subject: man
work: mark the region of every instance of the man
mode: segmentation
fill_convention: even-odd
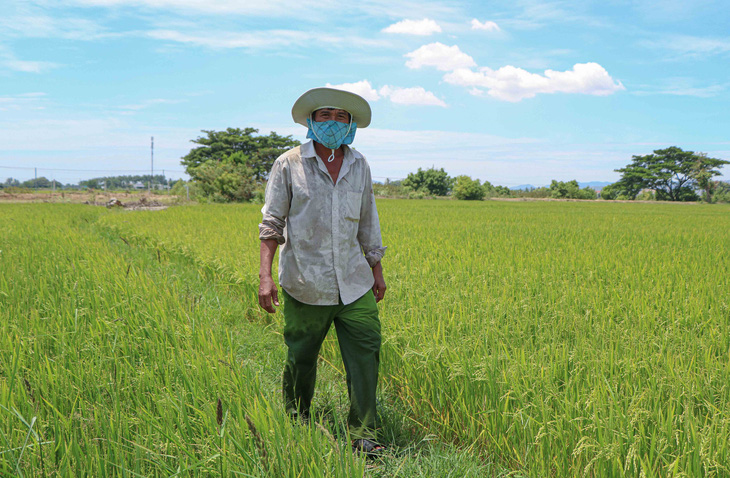
[[[259,226],[261,238],[259,304],[270,314],[279,306],[278,291],[271,275],[271,267],[277,246],[282,245],[279,263],[279,280],[284,297],[284,337],[288,352],[283,377],[283,393],[286,410],[294,417],[308,419],[315,385],[318,352],[330,326],[334,322],[347,377],[348,392],[351,402],[348,425],[354,449],[372,455],[384,450],[376,441],[376,391],[381,340],[377,304],[384,296],[386,288],[380,261],[384,254],[369,165],[361,154],[346,145],[352,143],[356,130],[370,125],[371,113],[368,103],[356,94],[329,88],[317,88],[304,93],[291,108],[294,121],[307,127],[310,141],[283,154],[274,163],[268,180],[262,222]]]

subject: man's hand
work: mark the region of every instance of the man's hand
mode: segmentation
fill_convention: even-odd
[[[260,278],[260,283],[258,293],[259,305],[269,313],[276,313],[274,306],[279,306],[278,294],[278,290],[272,278],[269,276]]]
[[[272,278],[271,267],[278,244],[276,240],[272,239],[261,240],[260,253],[260,268],[259,275],[260,283],[258,293],[259,305],[269,313],[276,313],[274,306],[279,306],[278,295],[278,290]]]
[[[372,289],[376,299],[376,303],[380,301],[384,298],[385,292],[387,288],[383,275],[382,266],[379,261],[372,269],[373,274],[374,278],[374,284]]]

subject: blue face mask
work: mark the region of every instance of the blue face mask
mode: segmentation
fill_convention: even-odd
[[[338,148],[343,144],[352,144],[356,131],[356,122],[344,123],[332,120],[321,122],[312,121],[309,117],[307,123],[309,127],[307,135],[307,139],[313,139],[333,151],[328,159],[328,163],[334,160],[334,150]]]

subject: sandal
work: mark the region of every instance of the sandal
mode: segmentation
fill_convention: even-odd
[[[353,452],[357,452],[365,454],[369,458],[374,458],[382,456],[386,450],[385,446],[380,445],[373,441],[368,439],[357,439],[352,441],[352,448]]]

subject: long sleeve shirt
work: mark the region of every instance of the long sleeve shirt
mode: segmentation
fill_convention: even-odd
[[[322,159],[317,156],[312,140],[286,152],[275,161],[267,183],[262,221],[259,227],[260,239],[275,239],[282,246],[279,258],[279,283],[286,292],[299,301],[311,305],[337,305],[341,299],[344,304],[352,303],[372,288],[374,281],[371,269],[381,260],[386,248],[382,246],[381,234],[372,186],[370,167],[361,153],[344,145],[344,159],[335,185]]]

